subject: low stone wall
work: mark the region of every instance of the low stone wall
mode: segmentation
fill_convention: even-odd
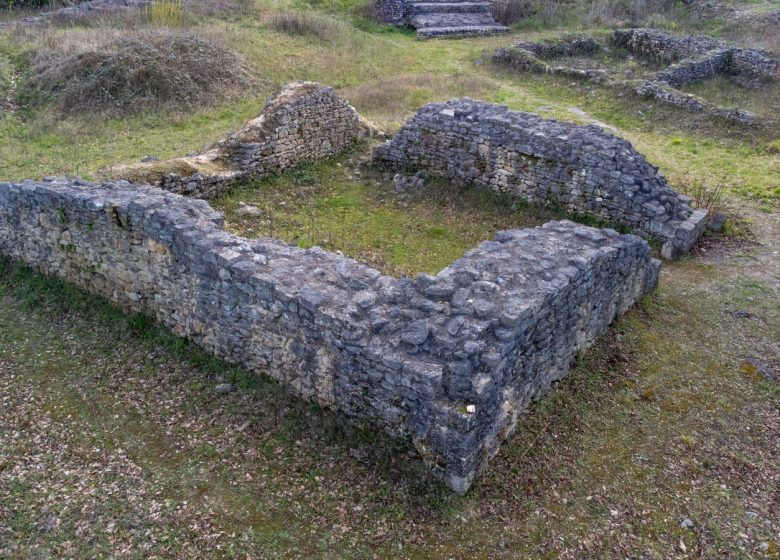
[[[585,213],[664,241],[664,256],[671,257],[689,250],[706,226],[706,211],[691,209],[691,199],[671,189],[655,167],[649,164],[629,143],[595,126],[584,126],[544,119],[534,114],[512,111],[506,107],[467,99],[457,99],[444,103],[434,103],[420,109],[392,140],[375,149],[374,156],[377,162],[401,170],[422,171],[447,178],[463,185],[473,185],[511,194],[539,205],[555,204],[575,213]]]
[[[543,59],[552,59],[567,56],[567,57],[578,56],[593,56],[601,50],[601,46],[591,37],[577,37],[557,40],[548,40],[540,42],[520,42],[513,45],[516,48],[523,49],[532,53],[536,56]]]
[[[548,46],[531,49],[526,47],[534,45],[538,46],[545,44],[533,43],[520,43],[510,47],[496,50],[491,58],[493,62],[507,65],[518,71],[557,75],[565,77],[590,81],[596,83],[606,83],[610,78],[608,73],[605,69],[593,68],[583,69],[560,65],[550,65],[536,53],[548,51]],[[555,54],[552,59],[568,55],[560,54]],[[568,45],[553,44],[564,49]]]
[[[612,42],[615,47],[623,48],[640,57],[654,59],[663,63],[670,64],[689,57],[703,54],[709,51],[719,49],[722,45],[719,41],[705,36],[690,36],[678,37],[656,29],[642,28],[615,30],[613,35]]]
[[[43,273],[59,276],[132,311],[148,313],[170,329],[231,362],[272,375],[301,395],[411,439],[431,468],[455,491],[465,492],[532,399],[544,393],[552,382],[567,375],[574,355],[590,346],[615,318],[656,285],[660,264],[649,256],[648,243],[634,236],[557,221],[534,229],[501,232],[434,276],[394,279],[351,259],[316,248],[305,250],[271,239],[249,240],[231,235],[222,229],[222,216],[204,202],[150,187],[121,182],[98,185],[60,179],[37,183],[0,184],[0,253],[27,263]]]
[[[650,97],[667,104],[674,105],[695,112],[701,112],[714,117],[740,123],[746,126],[755,126],[759,124],[755,114],[748,111],[715,106],[703,99],[691,94],[683,92],[670,86],[665,82],[647,80],[634,89],[635,93],[644,97]]]
[[[592,38],[585,37],[537,42],[521,42],[507,48],[496,49],[492,58],[494,62],[505,64],[518,71],[551,74],[629,89],[642,96],[652,97],[661,102],[751,126],[761,125],[757,116],[750,112],[717,106],[705,100],[675,89],[719,76],[738,77],[741,84],[754,86],[763,81],[775,81],[778,76],[779,63],[764,52],[732,46],[704,36],[677,37],[656,29],[627,29],[615,31],[611,39],[612,45],[630,52],[640,58],[653,60],[670,65],[645,80],[622,80],[603,68],[577,68],[548,62],[559,58],[577,56],[590,56],[600,51],[600,45]]]
[[[731,56],[729,49],[718,49],[696,57],[684,59],[655,74],[655,80],[665,82],[675,87],[679,87],[711,79],[728,73]]]
[[[655,75],[654,80],[678,87],[711,79],[720,75],[737,75],[772,80],[776,79],[779,67],[778,62],[762,51],[737,47],[703,36],[678,37],[655,29],[628,29],[614,31],[612,43],[616,46],[627,50],[641,57],[654,59],[672,64]]]
[[[285,86],[279,94],[267,103],[260,116],[246,124],[242,129],[197,155],[160,162],[114,167],[105,172],[107,178],[128,180],[139,184],[148,183],[176,193],[207,199],[221,195],[237,182],[266,177],[305,162],[320,160],[337,155],[354,146],[359,140],[376,134],[375,128],[361,117],[347,102],[339,97],[332,88],[311,82],[299,82]]]
[[[408,0],[378,0],[374,8],[375,15],[380,22],[393,25],[401,26],[407,22],[405,17],[407,12],[408,4]]]

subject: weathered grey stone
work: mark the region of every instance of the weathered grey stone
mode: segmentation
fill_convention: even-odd
[[[388,142],[374,149],[374,158],[379,164],[406,170],[412,169],[447,178],[457,184],[475,186],[513,195],[535,204],[560,206],[571,212],[588,214],[603,220],[627,226],[644,235],[671,243],[669,254],[675,255],[689,250],[705,226],[706,212],[690,208],[690,198],[684,197],[669,187],[662,175],[625,141],[595,126],[584,126],[544,119],[536,115],[510,110],[506,107],[463,98],[425,106]],[[470,304],[464,294],[456,291],[451,301],[454,307],[463,308]],[[490,250],[491,244],[482,244],[481,250]]]
[[[547,391],[553,381],[568,375],[574,355],[590,346],[610,322],[656,285],[660,263],[650,258],[648,244],[636,236],[595,229],[565,221],[550,223],[538,228],[499,233],[493,242],[483,243],[436,275],[397,280],[345,257],[318,249],[304,250],[272,239],[250,240],[232,235],[223,230],[223,217],[204,202],[154,188],[119,182],[98,184],[52,178],[47,181],[0,185],[0,253],[27,263],[44,273],[59,276],[130,311],[147,313],[175,332],[230,362],[274,376],[302,397],[338,409],[351,418],[373,421],[391,433],[410,438],[425,461],[454,491],[465,492],[533,399]],[[420,301],[442,297],[454,287],[451,303],[421,308]]]
[[[202,153],[165,162],[112,167],[109,174],[113,178],[129,178],[138,183],[148,183],[169,191],[197,198],[210,199],[225,193],[229,188],[239,182],[266,177],[305,162],[315,161],[334,156],[354,146],[356,142],[377,133],[376,128],[365,120],[344,100],[339,97],[332,88],[311,82],[297,82],[285,86],[280,93],[268,102],[260,115],[245,125],[242,129],[210,147]],[[164,169],[191,170],[182,174]]]

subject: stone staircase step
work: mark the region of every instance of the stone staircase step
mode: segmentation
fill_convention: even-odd
[[[421,38],[454,37],[472,37],[503,33],[508,33],[512,29],[496,24],[491,25],[470,25],[435,27],[421,28],[417,30],[417,36]]]
[[[412,16],[416,15],[438,13],[485,13],[490,12],[490,2],[417,2],[410,5],[410,12]]]
[[[450,27],[473,26],[484,26],[497,25],[491,14],[489,13],[430,13],[414,15],[410,17],[410,24],[417,29],[433,27]]]

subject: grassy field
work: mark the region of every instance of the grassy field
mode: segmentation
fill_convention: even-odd
[[[570,121],[604,123],[629,140],[682,191],[693,192],[699,184],[724,185],[730,222],[725,235],[709,235],[691,257],[665,265],[659,289],[626,315],[549,395],[534,405],[518,431],[466,497],[456,497],[432,479],[412,449],[292,396],[273,381],[213,359],[140,316],[124,316],[110,304],[0,259],[0,560],[39,558],[605,558],[780,558],[780,156],[778,127],[749,130],[637,100],[616,91],[549,77],[515,74],[488,62],[494,47],[583,29],[584,22],[531,18],[510,37],[420,42],[408,31],[380,26],[365,19],[358,0],[215,3],[213,13],[187,15],[181,28],[222,45],[240,55],[258,79],[242,95],[181,111],[148,110],[141,114],[64,114],[51,104],[24,104],[25,80],[40,61],[147,29],[149,23],[100,21],[67,28],[0,30],[0,181],[65,173],[96,178],[101,167],[136,162],[149,155],[165,158],[199,150],[259,113],[265,99],[284,83],[305,78],[332,85],[364,115],[390,132],[426,102],[468,95]],[[394,274],[436,271],[497,230],[538,224],[561,215],[436,182],[404,202],[395,199],[389,178],[365,164],[372,145],[365,144],[348,155],[235,189],[215,202],[234,232],[249,236],[274,235],[303,246],[318,245],[357,257]],[[697,90],[777,118],[770,100],[711,84]],[[724,20],[700,21],[680,16],[678,24],[730,37],[743,37]],[[290,9],[304,20],[292,30],[278,15]],[[214,385],[227,380],[240,390],[218,395]],[[773,3],[758,2],[734,9],[766,11]]]

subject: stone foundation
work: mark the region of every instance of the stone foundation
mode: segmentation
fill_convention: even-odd
[[[172,330],[222,358],[257,372],[265,371],[303,396],[412,440],[430,467],[456,492],[465,492],[512,429],[529,402],[546,392],[552,382],[568,375],[574,355],[587,349],[611,322],[656,285],[660,264],[649,256],[649,244],[635,236],[558,221],[533,229],[500,232],[436,275],[396,279],[348,258],[316,248],[305,250],[272,239],[250,240],[229,234],[222,228],[222,217],[204,201],[188,198],[153,187],[120,182],[99,185],[61,179],[44,181],[0,185],[0,252],[111,300],[126,310],[147,313]]]
[[[104,172],[105,177],[141,184],[147,183],[169,191],[199,198],[210,199],[223,194],[237,182],[267,177],[299,164],[335,156],[352,147],[360,140],[375,135],[376,129],[366,121],[344,100],[338,97],[332,88],[311,82],[300,82],[286,85],[279,94],[267,103],[260,116],[246,124],[242,129],[197,155],[160,162],[114,167]]]
[[[625,50],[642,59],[669,65],[645,80],[620,80],[604,68],[577,68],[552,62],[563,57],[588,57],[600,52],[601,46],[592,38],[585,37],[537,42],[521,42],[509,47],[496,50],[492,58],[494,62],[507,65],[518,71],[557,75],[596,83],[628,88],[638,95],[648,97],[689,110],[751,126],[760,124],[754,113],[715,106],[705,100],[675,89],[721,76],[739,77],[741,82],[757,83],[777,80],[779,63],[764,52],[728,45],[704,36],[677,37],[655,29],[627,29],[615,31],[610,42],[612,47]]]
[[[595,126],[584,126],[544,119],[536,115],[510,110],[506,107],[467,99],[458,99],[443,103],[434,103],[420,109],[392,140],[376,148],[374,156],[378,163],[400,170],[421,171],[446,178],[462,185],[472,185],[511,194],[535,204],[560,206],[570,212],[587,214],[608,222],[619,224],[650,237],[662,240],[665,245],[664,254],[670,257],[689,250],[706,226],[706,211],[691,209],[691,199],[671,189],[656,168],[648,163],[629,143]]]

